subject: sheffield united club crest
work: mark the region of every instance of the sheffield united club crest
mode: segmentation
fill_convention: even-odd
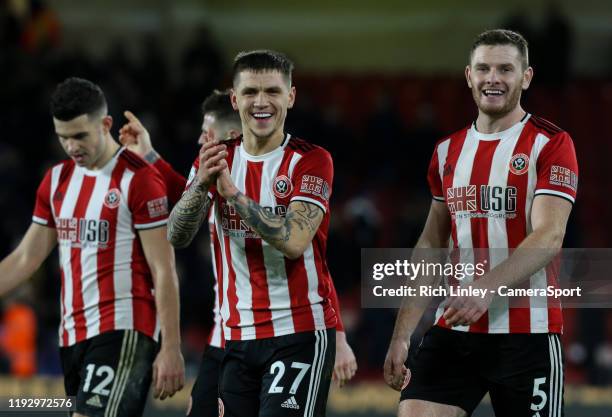
[[[119,189],[115,188],[109,190],[105,196],[104,201],[104,205],[109,208],[113,209],[119,206],[120,202],[120,193]]]
[[[272,188],[275,196],[280,199],[286,198],[292,191],[292,184],[289,178],[284,175],[280,175],[274,179]]]
[[[529,158],[526,154],[520,153],[513,156],[510,161],[509,168],[512,173],[516,175],[521,175],[527,172],[529,164]]]

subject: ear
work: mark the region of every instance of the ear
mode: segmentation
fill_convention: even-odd
[[[472,88],[472,84],[470,78],[471,73],[471,69],[470,65],[467,65],[465,69],[465,75],[468,87],[471,89]]]
[[[102,118],[102,124],[104,132],[105,133],[109,133],[112,127],[113,123],[113,121],[112,116],[108,115],[107,115]]]
[[[288,107],[290,110],[293,106],[296,98],[296,90],[294,86],[291,86],[289,93],[289,98]]]
[[[534,72],[532,67],[529,67],[524,71],[522,83],[522,87],[523,91],[528,89],[532,79],[533,79]]]
[[[232,106],[234,110],[238,110],[237,99],[236,93],[234,89],[232,89],[234,88],[230,89],[230,98]]]

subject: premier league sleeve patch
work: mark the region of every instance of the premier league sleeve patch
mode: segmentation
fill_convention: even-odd
[[[150,218],[155,218],[163,216],[168,215],[169,211],[168,206],[168,201],[166,196],[148,201],[147,204],[148,213]]]
[[[322,178],[316,176],[310,175],[303,175],[300,188],[300,193],[307,194],[311,194],[327,201],[329,200],[330,195],[330,191],[329,184]]]

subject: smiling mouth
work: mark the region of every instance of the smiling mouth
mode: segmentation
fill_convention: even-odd
[[[272,114],[267,112],[256,112],[258,113],[253,113],[252,116],[254,118],[257,120],[267,120],[271,118],[272,116]]]
[[[487,97],[498,97],[504,95],[505,92],[503,90],[497,89],[484,89],[486,90],[482,90],[482,94],[486,96]]]

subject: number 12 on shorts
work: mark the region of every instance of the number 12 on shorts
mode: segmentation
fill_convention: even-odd
[[[96,394],[107,396],[110,394],[110,390],[107,387],[110,385],[114,378],[114,369],[107,365],[103,365],[98,367],[95,373],[96,377],[105,377],[96,385],[95,385],[91,391]],[[95,364],[88,364],[86,367],[87,374],[83,388],[83,392],[89,392],[91,382],[96,366]]]
[[[284,387],[278,385],[283,376],[285,372],[285,364],[281,361],[276,361],[271,365],[270,370],[270,374],[276,374],[274,379],[267,393],[274,394],[279,394],[283,393]],[[299,372],[295,378],[289,390],[289,394],[295,394],[297,391],[301,382],[308,371],[311,365],[306,363],[298,362],[292,362],[291,368],[295,369],[299,369]]]
[[[541,417],[539,411],[545,407],[548,398],[546,392],[540,389],[540,386],[546,383],[546,376],[541,378],[534,378],[533,395],[534,401],[532,401],[530,409],[537,412],[532,417]]]

